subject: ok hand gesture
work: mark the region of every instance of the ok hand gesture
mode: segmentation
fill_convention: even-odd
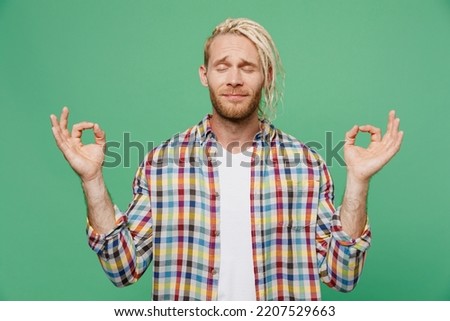
[[[106,142],[105,133],[101,130],[99,125],[91,122],[81,122],[73,125],[71,134],[67,128],[69,111],[67,107],[63,107],[59,122],[55,115],[51,114],[52,131],[57,145],[72,168],[79,175],[83,182],[89,181],[99,177],[104,159],[104,150]],[[94,144],[83,145],[81,138],[83,131],[89,129],[93,129],[95,140]]]
[[[386,164],[399,151],[403,136],[403,132],[399,130],[399,124],[400,120],[395,115],[395,111],[390,111],[388,119],[387,130],[383,137],[381,135],[381,130],[371,125],[359,126],[355,125],[351,130],[346,133],[344,149],[344,158],[347,165],[348,174],[359,181],[367,181]],[[371,142],[367,148],[360,147],[355,145],[356,137],[359,131],[364,132],[368,132],[371,136]]]

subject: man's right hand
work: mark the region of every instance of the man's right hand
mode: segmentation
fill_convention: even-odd
[[[76,173],[80,176],[81,180],[85,183],[95,179],[102,175],[102,166],[104,159],[104,152],[106,141],[105,134],[98,124],[90,122],[81,122],[73,125],[71,134],[67,128],[69,111],[67,107],[64,107],[61,112],[60,121],[55,115],[51,114],[52,131],[57,145],[70,165]],[[83,145],[81,137],[84,130],[93,129],[95,143],[91,144]]]

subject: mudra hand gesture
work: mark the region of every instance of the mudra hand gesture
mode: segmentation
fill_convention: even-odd
[[[386,133],[382,136],[380,129],[370,125],[358,126],[356,125],[346,133],[344,149],[344,157],[347,167],[348,174],[358,181],[367,181],[387,163],[397,153],[400,148],[403,136],[403,131],[399,131],[399,126],[400,120],[396,116],[394,111],[390,111],[388,120]],[[358,132],[366,132],[370,134],[371,142],[367,148],[356,146],[355,142]]]
[[[101,175],[101,170],[104,159],[104,150],[106,142],[105,134],[98,124],[91,122],[81,122],[73,125],[71,133],[67,128],[69,111],[65,106],[62,110],[59,122],[55,115],[51,115],[52,130],[57,145],[72,168],[79,175],[83,182],[92,180]],[[84,130],[92,129],[94,134],[95,143],[91,144],[83,145],[81,138]]]
[[[399,119],[395,117],[395,112],[391,111],[389,114],[386,133],[382,136],[380,129],[370,125],[359,126],[355,125],[346,133],[344,149],[344,157],[347,167],[347,182],[343,200],[340,212],[340,217],[343,229],[349,235],[355,239],[360,236],[367,221],[367,197],[370,178],[389,162],[389,160],[399,151],[403,136],[403,132],[399,130]],[[356,146],[355,141],[359,132],[366,132],[370,134],[371,141],[367,148]]]

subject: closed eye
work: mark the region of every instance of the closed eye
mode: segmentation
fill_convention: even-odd
[[[228,68],[228,66],[224,64],[220,64],[216,66],[215,69],[215,70],[219,72],[223,72],[227,70]]]
[[[243,71],[247,73],[251,73],[255,71],[255,68],[251,66],[246,66],[242,68]]]

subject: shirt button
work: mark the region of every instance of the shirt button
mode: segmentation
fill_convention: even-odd
[[[214,195],[217,200],[220,196],[221,195],[217,192],[216,191]]]
[[[212,275],[216,275],[218,273],[218,269],[214,268],[212,270],[211,268],[211,273]]]
[[[220,235],[220,231],[216,230],[217,231],[214,231],[213,235],[215,236],[219,236]]]

